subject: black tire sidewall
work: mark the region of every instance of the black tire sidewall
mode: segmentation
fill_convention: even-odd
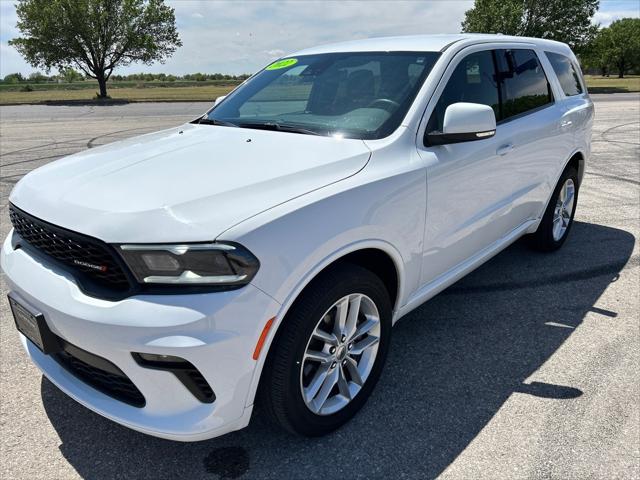
[[[353,417],[366,401],[375,386],[383,368],[390,343],[391,327],[391,307],[388,294],[384,285],[373,273],[361,267],[353,265],[340,268],[330,272],[309,286],[287,315],[281,328],[289,328],[295,326],[293,340],[276,346],[273,360],[283,366],[287,374],[279,386],[285,390],[279,396],[284,402],[281,413],[286,416],[286,427],[298,433],[309,436],[323,435],[337,428]],[[318,322],[337,300],[347,295],[356,293],[367,295],[375,304],[380,315],[381,331],[377,355],[374,365],[363,387],[347,406],[334,414],[321,416],[314,413],[307,407],[302,397],[300,385],[300,373],[302,366],[302,359],[308,342]]]
[[[553,251],[559,249],[567,239],[572,228],[577,207],[579,190],[578,173],[572,165],[565,169],[558,182],[553,193],[541,222],[533,238],[534,243],[533,246],[542,251]],[[574,203],[569,223],[563,236],[557,240],[553,238],[553,218],[555,209],[561,190],[567,179],[572,179],[575,187],[574,199]]]

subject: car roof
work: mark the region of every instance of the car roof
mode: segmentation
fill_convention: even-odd
[[[493,42],[508,42],[531,43],[562,51],[569,51],[569,47],[565,44],[554,41],[528,37],[510,36],[498,34],[483,34],[464,33],[458,34],[411,35],[407,36],[384,37],[355,40],[318,46],[302,50],[287,56],[342,52],[393,51],[433,51],[437,52],[446,50],[450,45],[458,43],[471,44]]]

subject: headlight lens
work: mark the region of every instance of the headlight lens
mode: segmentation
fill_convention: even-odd
[[[243,285],[249,283],[259,268],[259,263],[255,256],[239,245],[224,243],[201,243],[197,244],[128,245],[120,245],[120,253],[138,281],[143,284],[190,285],[216,286]]]

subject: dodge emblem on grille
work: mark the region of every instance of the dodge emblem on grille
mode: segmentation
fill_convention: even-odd
[[[88,262],[82,261],[77,259],[73,259],[73,263],[77,265],[82,266],[96,270],[102,272],[106,272],[107,270],[107,266],[104,266],[92,264]]]

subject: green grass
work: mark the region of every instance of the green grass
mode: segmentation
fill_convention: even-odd
[[[108,89],[135,88],[149,88],[205,86],[234,86],[240,83],[239,81],[229,80],[217,80],[195,81],[179,80],[171,82],[169,81],[144,81],[124,80],[122,81],[114,81],[108,83]],[[0,92],[20,91],[27,85],[32,89],[36,91],[63,90],[81,90],[85,89],[98,90],[98,85],[96,80],[87,80],[70,83],[62,83],[52,82],[34,83],[26,81],[21,83],[0,83]]]
[[[111,88],[108,93],[113,100],[143,101],[207,101],[212,102],[219,96],[227,94],[234,86],[206,85],[204,86],[197,86],[142,88]],[[89,101],[93,99],[97,89],[83,89],[66,90],[58,89],[27,92],[15,91],[0,91],[0,104],[18,104],[41,103],[51,101]]]
[[[233,82],[221,80],[200,82],[190,81],[164,82],[157,81],[149,82],[138,82],[132,81],[114,82],[109,85],[109,94],[113,100],[141,101],[206,101],[211,102],[220,95],[224,95],[236,86]],[[45,83],[41,84],[29,84],[35,91],[25,92],[19,90],[25,85],[0,85],[0,104],[17,104],[40,103],[51,101],[61,102],[68,101],[92,101],[98,88],[96,82],[87,81],[68,84]],[[606,77],[586,75],[586,82],[591,93],[607,93],[640,92],[640,75],[633,75],[620,79],[616,76]]]
[[[605,77],[593,75],[586,75],[585,78],[589,92],[592,93],[612,93],[635,92],[640,92],[640,75],[629,75],[621,79],[617,77],[617,73],[609,77]]]

